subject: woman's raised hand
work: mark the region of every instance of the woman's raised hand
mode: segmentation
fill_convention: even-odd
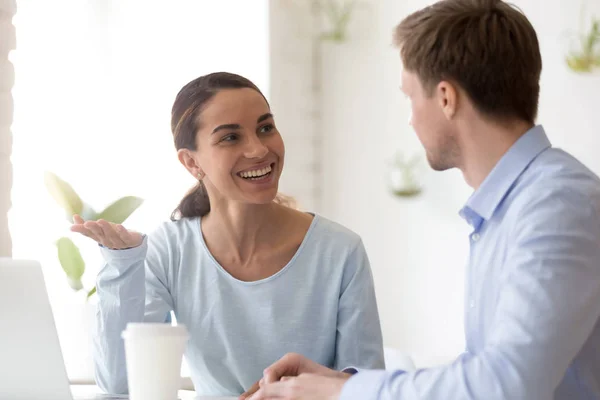
[[[133,231],[129,231],[120,224],[112,223],[104,220],[90,221],[85,221],[78,215],[73,215],[73,224],[71,227],[71,231],[80,233],[94,240],[105,247],[113,249],[125,249],[139,246],[143,242],[143,237],[140,233]]]

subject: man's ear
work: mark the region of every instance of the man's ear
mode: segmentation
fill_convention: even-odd
[[[204,172],[197,162],[195,157],[195,153],[188,149],[181,149],[177,151],[178,158],[181,163],[190,173],[193,176],[197,179],[201,181],[204,176]]]
[[[442,81],[437,84],[436,90],[436,95],[440,106],[444,114],[449,121],[455,116],[457,110],[458,104],[458,93],[457,89],[453,84],[448,81]]]

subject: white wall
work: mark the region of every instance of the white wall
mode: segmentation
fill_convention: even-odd
[[[326,44],[323,49],[323,135],[325,139],[324,214],[349,226],[362,235],[372,262],[386,345],[397,347],[411,355],[419,366],[434,365],[451,359],[463,349],[463,311],[464,269],[468,253],[468,227],[457,213],[471,192],[457,171],[435,173],[429,170],[425,175],[425,190],[420,197],[409,199],[395,198],[387,193],[385,160],[398,148],[410,154],[421,149],[408,125],[408,105],[399,91],[400,60],[391,43],[392,28],[407,14],[431,2],[419,0],[363,1],[351,24],[349,41],[340,45]],[[515,0],[516,4],[529,16],[538,32],[544,64],[539,120],[545,127],[554,143],[572,152],[600,174],[599,100],[600,77],[579,77],[566,69],[563,60],[566,47],[565,30],[578,27],[580,3],[561,0]],[[593,5],[599,11],[600,1]]]
[[[16,47],[15,30],[11,20],[16,11],[16,1],[0,1],[0,44],[0,257],[9,257],[12,253],[12,243],[8,225],[7,213],[11,206],[10,191],[12,184],[12,167],[10,157],[12,149],[12,137],[11,128],[13,117],[13,110],[14,106],[11,92],[14,82],[14,69],[8,54]]]
[[[318,209],[321,196],[321,180],[318,171],[321,166],[318,148],[320,136],[317,132],[319,124],[318,114],[319,108],[319,99],[315,98],[314,60],[314,50],[313,27],[317,23],[311,12],[310,2],[306,0],[289,1],[273,0],[269,2],[269,91],[268,96],[277,126],[282,135],[286,146],[285,167],[280,183],[280,191],[293,197],[302,209]]]

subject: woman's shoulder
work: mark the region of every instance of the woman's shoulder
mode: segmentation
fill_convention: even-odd
[[[181,243],[194,238],[200,233],[198,218],[182,218],[177,220],[169,220],[159,223],[155,229],[151,231],[148,235],[151,241],[154,239],[163,242]]]
[[[360,235],[354,231],[340,223],[325,217],[314,213],[313,229],[311,235],[312,241],[318,245],[338,249],[347,248],[351,250],[362,245],[362,240]]]
[[[309,258],[309,264],[314,266],[317,273],[322,273],[329,274],[333,271],[337,271],[341,274],[335,275],[340,279],[344,276],[351,276],[359,269],[368,264],[365,247],[362,240],[361,236],[356,232],[342,224],[325,217],[315,214],[313,221],[312,229],[307,237],[303,251],[304,256]]]

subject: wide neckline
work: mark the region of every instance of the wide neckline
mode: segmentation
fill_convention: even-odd
[[[204,238],[202,230],[201,219],[200,217],[196,218],[197,222],[194,228],[198,230],[198,240],[202,249],[206,252],[212,263],[220,273],[224,274],[227,278],[237,283],[249,286],[252,286],[267,283],[275,279],[283,274],[293,266],[295,262],[300,256],[306,246],[308,241],[320,218],[317,214],[309,213],[313,218],[309,227],[300,245],[291,259],[287,262],[285,266],[272,275],[262,279],[254,281],[244,281],[237,278],[230,274],[216,259],[209,250]]]

